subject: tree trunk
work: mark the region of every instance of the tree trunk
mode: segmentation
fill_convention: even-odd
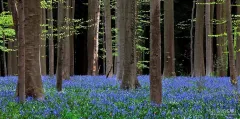
[[[206,27],[205,25],[206,31],[206,74],[207,76],[211,76],[213,72],[213,53],[212,44],[212,40],[211,36],[208,36],[212,34],[211,27],[211,20],[210,16],[211,18],[210,0],[206,0],[205,15],[205,23]]]
[[[130,89],[134,89],[139,87],[140,85],[138,82],[136,73],[136,49],[135,44],[136,46],[135,37],[135,32],[136,28],[135,24],[136,20],[136,0],[123,0],[124,4],[120,4],[123,5],[124,5],[125,8],[123,13],[125,14],[120,13],[120,17],[122,17],[125,15],[124,19],[124,24],[120,24],[123,26],[125,26],[124,30],[125,30],[124,36],[120,36],[124,39],[124,49],[123,66],[124,64],[122,82],[120,87],[125,90]],[[123,30],[120,26],[120,31]]]
[[[229,56],[230,72],[231,83],[235,86],[237,86],[237,80],[236,69],[234,55],[233,39],[232,32],[232,25],[231,10],[231,1],[227,0],[225,5],[226,5],[226,10],[227,26],[227,34],[228,42]]]
[[[124,56],[124,41],[125,31],[124,27],[126,26],[123,25],[125,21],[124,8],[123,6],[124,2],[123,0],[117,0],[117,16],[116,20],[117,24],[117,55],[118,53],[117,60],[117,69],[116,76],[117,80],[122,80],[123,76],[123,68],[124,64],[123,63],[123,59],[122,59]],[[121,15],[122,14],[124,15]]]
[[[193,51],[193,47],[194,39],[193,41],[194,35],[193,37],[194,25],[194,16],[196,4],[195,0],[194,2],[193,0],[193,4],[191,18],[191,24],[190,37],[191,41],[190,42],[190,58],[191,72],[191,76],[194,76],[194,59],[193,56],[194,58],[193,54],[194,56]]]
[[[195,33],[194,50],[194,76],[201,76],[205,75],[204,61],[203,44],[203,34],[204,28],[203,30],[204,26],[204,4],[201,4],[202,3],[204,3],[204,0],[197,0],[197,3],[200,3],[200,4],[197,4],[196,9],[196,22]]]
[[[236,64],[237,76],[239,76],[240,74],[240,35],[237,35],[236,48]],[[237,6],[237,15],[240,15],[240,6]],[[238,30],[237,28],[238,31],[236,32],[240,32],[240,24],[238,24]],[[237,0],[237,5],[240,5],[240,0]],[[239,20],[240,20],[239,16],[238,19]]]
[[[25,74],[26,82],[25,84],[26,96],[30,96],[39,99],[43,99],[43,88],[40,71],[40,57],[39,59],[40,51],[40,44],[41,36],[40,38],[41,30],[40,23],[41,15],[40,0],[34,0],[36,1],[30,0],[25,0],[24,3],[24,12],[25,16],[24,25],[25,47]]]
[[[161,43],[160,24],[160,1],[158,0],[151,0],[150,3],[150,95],[151,101],[155,103],[160,104],[162,103],[162,90],[161,71]]]
[[[17,49],[17,42],[14,38],[14,41],[10,42],[12,41],[8,42],[8,48],[14,50],[9,52],[8,53],[8,75],[16,75],[17,73],[17,51],[13,51]],[[16,4],[16,0],[8,0],[8,2],[9,8],[12,13],[13,19],[14,27],[16,34],[16,38],[18,35],[18,26],[17,11],[16,7],[15,7],[17,3]]]
[[[88,24],[89,25],[88,32],[88,38],[87,42],[88,52],[88,75],[97,75],[98,73],[98,34],[99,28],[100,10],[100,4],[99,0],[88,0],[88,19],[90,20]]]
[[[16,93],[17,91],[17,96],[19,96],[19,101],[22,103],[26,102],[25,101],[25,96],[26,98],[25,91],[25,82],[26,84],[25,79],[25,47],[24,30],[24,10],[23,8],[24,4],[24,0],[18,0],[18,26],[19,24],[18,31],[18,54],[19,52],[18,60],[19,64],[18,65],[18,73],[19,71],[18,78],[18,85],[16,91],[17,89]]]
[[[8,76],[9,76],[13,75],[12,70],[12,54],[11,56],[12,52],[13,51],[9,51],[7,56],[8,58],[7,57],[8,62],[6,63],[8,63],[7,70],[8,68],[7,74],[8,72]],[[12,42],[10,41],[8,41],[8,49],[12,49]]]
[[[75,62],[74,58],[75,60],[74,56],[75,54],[74,47],[74,36],[75,36],[73,31],[71,31],[70,36],[70,76],[73,76],[74,74],[74,60]],[[74,27],[74,23],[73,19],[74,21],[75,9],[75,0],[70,0],[71,2],[70,1],[70,6],[73,8],[70,9],[70,13],[71,17],[70,18],[72,22],[71,23],[71,27]]]
[[[65,32],[66,31],[64,26],[66,25],[66,21],[65,23],[64,19],[66,16],[66,9],[63,8],[66,6],[66,0],[62,1],[59,1],[58,4],[58,43],[57,60],[57,82],[56,87],[58,92],[62,91],[62,81],[64,78],[64,60],[66,55],[65,54],[66,41],[65,40],[66,35]]]
[[[174,4],[173,0],[168,0],[164,1],[164,71],[163,73],[164,77],[171,77],[176,75],[175,72],[175,60],[174,43]]]
[[[54,41],[53,36],[53,18],[52,3],[54,1],[50,0],[49,0],[50,2],[50,4],[51,8],[48,8],[47,14],[48,16],[48,26],[49,24],[48,29],[48,30],[49,42],[48,40],[49,44],[49,74],[52,78],[54,75],[54,44],[53,39]]]
[[[225,19],[224,10],[225,12],[224,7],[225,9],[224,4],[225,3],[220,3],[216,5],[216,16],[217,18],[215,19],[219,20],[219,22],[216,27],[216,34],[219,36],[215,39],[217,39],[217,64],[216,62],[217,67],[216,71],[218,76],[222,76],[222,77],[227,75],[226,69],[227,65],[226,63],[227,61],[226,54],[224,52],[226,51],[225,38],[224,34],[225,30],[225,26],[223,22]]]
[[[42,34],[40,45],[41,43],[40,47],[41,45],[40,49],[41,55],[40,54],[41,66],[41,75],[46,75],[46,34],[45,30],[46,32],[46,26],[45,28],[46,22],[46,9],[44,8],[41,9],[42,15],[41,23],[43,26],[42,25],[42,30],[41,34],[42,32],[41,36]]]
[[[64,54],[65,52],[63,67],[63,79],[70,79],[70,43],[69,39],[70,41],[69,36],[69,20],[65,20],[65,27],[67,27],[63,30],[65,30],[65,37],[66,35],[64,43],[66,45],[64,46],[65,48]],[[65,18],[69,19],[70,17],[69,4],[70,0],[66,0],[66,4],[67,8],[63,9],[66,11],[64,13],[66,14],[64,18]]]
[[[113,63],[112,48],[112,41],[111,26],[111,15],[110,0],[104,0],[104,11],[105,15],[104,13],[105,17],[105,32],[106,36],[105,34],[106,38],[105,36],[106,40],[105,38],[106,42],[106,74],[108,77],[112,77],[113,73]]]

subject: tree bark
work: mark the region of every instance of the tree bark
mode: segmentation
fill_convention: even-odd
[[[219,22],[216,27],[216,34],[219,36],[215,39],[217,39],[217,64],[216,62],[217,67],[217,71],[216,71],[218,76],[222,76],[222,77],[227,75],[227,69],[226,71],[227,65],[226,61],[227,63],[228,61],[226,55],[226,46],[224,33],[226,28],[225,27],[224,22],[225,18],[225,14],[224,12],[226,11],[224,5],[226,3],[222,3],[222,2],[216,5],[216,16],[217,18],[215,19],[219,20]]]
[[[117,60],[117,69],[116,76],[117,80],[122,80],[123,76],[123,68],[124,64],[123,63],[123,59],[122,59],[124,56],[124,41],[125,31],[124,27],[126,26],[123,25],[125,21],[124,8],[123,6],[124,2],[123,0],[117,0],[117,16],[116,20],[117,24],[117,55],[118,53]],[[122,14],[124,15],[121,15]]]
[[[237,76],[239,76],[240,74],[240,35],[237,35],[236,48],[236,64]],[[240,6],[237,6],[237,15],[240,15]],[[238,24],[238,27],[237,32],[240,32],[240,24]],[[237,0],[236,3],[238,5],[240,5],[240,0]],[[239,16],[238,19],[239,20],[240,20]]]
[[[41,10],[42,15],[41,13],[42,16],[41,23],[43,25],[41,29],[42,30],[41,34],[42,32],[41,36],[42,35],[40,44],[41,44],[40,50],[41,56],[40,54],[41,66],[41,75],[44,75],[42,76],[46,75],[46,34],[45,30],[46,32],[46,26],[45,28],[46,22],[46,10],[47,9],[43,8]]]
[[[87,42],[88,52],[88,75],[97,75],[98,73],[98,33],[99,29],[100,13],[100,4],[99,0],[88,0],[88,18],[90,21],[88,23],[89,27],[88,28],[88,38]]]
[[[208,36],[212,34],[211,27],[211,13],[210,0],[206,0],[205,15],[205,20],[206,36],[206,76],[211,76],[213,72],[213,53],[212,44],[212,40],[211,36]]]
[[[57,82],[56,87],[58,92],[62,91],[62,81],[64,78],[64,60],[66,55],[65,54],[66,49],[65,51],[66,46],[65,39],[66,36],[65,31],[66,31],[64,26],[67,24],[65,23],[64,19],[66,16],[66,9],[63,8],[66,6],[66,0],[62,1],[59,1],[58,4],[58,43],[57,60]]]
[[[227,26],[227,32],[228,44],[229,56],[230,76],[231,80],[230,78],[231,83],[235,86],[237,86],[237,80],[236,69],[234,55],[233,37],[232,34],[232,25],[231,10],[231,1],[227,0],[225,5],[226,5],[226,10]]]
[[[66,35],[64,43],[65,44],[64,48],[65,46],[64,53],[65,53],[63,65],[63,79],[70,79],[70,40],[69,35],[70,37],[69,30],[69,20],[70,16],[69,5],[70,0],[66,0],[65,11],[64,13],[66,14],[64,18],[67,18],[67,20],[65,20],[65,27],[67,27],[63,30],[65,30],[65,37]]]
[[[138,82],[136,73],[136,49],[135,44],[136,46],[135,36],[136,24],[135,26],[136,18],[136,0],[123,0],[123,4],[125,8],[123,13],[125,14],[120,13],[120,17],[122,17],[125,15],[124,19],[124,24],[120,24],[125,27],[124,36],[120,36],[124,39],[124,49],[123,66],[124,64],[122,82],[120,87],[125,90],[138,88],[140,85]],[[120,31],[123,30],[120,26]]]
[[[175,60],[174,43],[174,4],[173,0],[165,0],[164,3],[164,71],[163,73],[164,77],[171,77],[176,75],[175,72]]]
[[[112,48],[112,41],[111,26],[111,15],[110,0],[104,0],[104,5],[105,25],[106,46],[106,74],[108,77],[112,77],[113,73],[113,63]]]
[[[19,52],[18,61],[19,61],[18,68],[18,73],[19,71],[18,78],[18,85],[16,91],[17,89],[17,96],[19,96],[19,101],[22,103],[26,102],[25,101],[26,96],[25,93],[25,82],[26,84],[25,79],[25,47],[24,30],[24,11],[23,7],[24,3],[24,0],[18,0],[18,27],[19,25],[18,30],[18,54]]]
[[[73,31],[71,31],[70,34],[70,76],[73,76],[74,74],[74,63],[75,59],[74,61],[75,57],[74,59],[75,55],[74,57],[75,53],[74,48],[74,36],[75,36]],[[70,0],[71,2],[70,1],[70,5],[72,8],[71,7],[70,12],[71,18],[70,16],[71,22],[71,27],[74,27],[74,22],[75,8],[75,0]]]
[[[48,39],[49,45],[49,74],[52,78],[54,75],[54,44],[53,39],[54,41],[53,36],[53,18],[52,3],[54,1],[50,0],[49,0],[50,2],[50,4],[51,8],[48,8],[47,12],[49,13],[47,13],[48,17],[47,15],[48,19],[48,31],[49,41]]]
[[[160,1],[158,0],[151,0],[150,3],[150,97],[151,101],[155,103],[160,104],[162,103],[162,88],[161,71],[161,43],[160,24]]]
[[[193,47],[194,39],[193,41],[194,36],[193,35],[194,27],[194,23],[193,19],[194,21],[194,16],[196,4],[195,0],[194,2],[193,0],[193,4],[191,18],[191,24],[190,37],[190,41],[191,39],[190,44],[190,58],[191,72],[191,76],[194,76],[194,59],[193,56],[194,58],[193,54],[194,56],[193,51]]]
[[[30,96],[39,99],[43,99],[43,88],[40,71],[40,57],[39,59],[40,51],[40,44],[41,36],[40,38],[41,30],[40,23],[41,15],[40,0],[34,0],[36,1],[30,0],[25,0],[24,3],[24,12],[25,16],[24,25],[25,47],[25,75],[26,81],[25,86],[26,96]]]
[[[204,5],[202,4],[201,3],[204,3],[204,0],[197,0],[197,3],[200,3],[196,5],[196,22],[195,33],[194,50],[194,76],[201,76],[205,75],[204,61],[203,44],[203,34],[204,28],[203,30],[204,26]]]

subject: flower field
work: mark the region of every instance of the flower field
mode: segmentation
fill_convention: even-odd
[[[41,119],[45,118],[54,119],[81,119],[85,118],[102,119],[134,119],[138,118],[145,119],[159,119],[174,118],[181,119],[185,118],[188,119],[195,118],[193,119],[214,118],[222,119],[229,118],[240,118],[240,106],[238,103],[239,98],[236,89],[231,84],[228,77],[217,78],[213,77],[194,78],[186,77],[178,77],[170,79],[163,79],[163,104],[159,105],[151,104],[149,97],[150,94],[149,89],[149,76],[139,76],[138,78],[142,86],[140,89],[127,91],[121,90],[119,89],[120,82],[116,81],[114,77],[106,79],[105,76],[75,76],[68,80],[63,81],[63,91],[58,93],[55,88],[56,78],[43,77],[43,81],[45,93],[45,101],[38,101],[28,98],[26,103],[22,105],[18,103],[15,97],[15,92],[17,77],[4,77],[0,78],[0,119],[19,119],[24,118]]]

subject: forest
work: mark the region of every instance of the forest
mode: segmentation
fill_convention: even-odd
[[[93,118],[100,119],[199,119],[240,119],[240,91],[239,87],[240,65],[240,0],[0,0],[0,119],[89,119]]]

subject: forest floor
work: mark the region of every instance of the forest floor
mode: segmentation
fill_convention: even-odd
[[[149,98],[149,76],[139,76],[138,78],[142,86],[140,89],[128,91],[120,90],[119,87],[120,83],[113,78],[106,79],[105,76],[75,76],[68,80],[63,81],[63,91],[59,93],[55,88],[56,81],[55,78],[43,77],[43,81],[45,93],[45,101],[36,101],[29,97],[24,105],[18,103],[15,97],[15,92],[17,77],[4,77],[0,78],[0,118],[3,119],[8,118],[12,119],[31,118],[37,119],[48,118],[56,119],[58,118],[63,119],[96,118],[106,119],[113,118],[120,119],[125,118],[129,119],[140,118],[152,119],[181,118],[200,118],[198,119],[207,118],[216,118],[220,119],[231,118],[240,118],[240,105],[237,100],[236,91],[232,85],[231,85],[228,77],[216,78],[218,77],[205,77],[201,78],[179,77],[163,80],[163,104],[159,105],[151,104]]]

